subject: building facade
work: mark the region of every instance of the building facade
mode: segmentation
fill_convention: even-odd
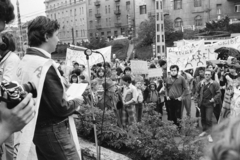
[[[134,24],[134,0],[88,0],[87,4],[87,8],[88,26],[89,38],[97,37],[114,38],[115,38],[121,35],[126,36],[130,35],[128,34],[133,34]]]
[[[174,28],[179,29],[194,29],[198,28],[200,29],[205,27],[205,23],[211,20],[215,20],[220,19],[226,16],[227,16],[232,20],[229,22],[233,23],[239,20],[240,20],[240,1],[238,0],[163,0],[164,10],[164,16],[169,16],[169,18],[173,21],[174,27]]]
[[[52,19],[53,19],[57,20],[60,24],[59,37],[61,43],[71,44],[75,44],[80,43],[83,41],[87,41],[88,32],[87,27],[87,20],[86,1],[84,0],[47,0],[43,3],[45,3],[46,11],[46,16]]]

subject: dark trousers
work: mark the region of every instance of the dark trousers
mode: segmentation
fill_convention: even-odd
[[[72,139],[69,126],[68,121],[66,121],[60,123],[56,125],[51,125],[47,127],[36,127],[35,133],[33,141],[36,146],[36,151],[38,159],[39,160],[75,160],[80,159],[75,146],[73,139]]]
[[[174,99],[170,99],[168,102],[169,107],[170,111],[170,114],[171,118],[175,125],[179,126],[178,118],[179,119],[181,119],[181,113],[182,101],[179,101]]]
[[[167,112],[167,116],[169,121],[173,120],[172,119],[171,115],[169,102],[166,97],[164,97],[166,110]]]
[[[211,105],[207,106],[205,105],[201,105],[200,109],[201,111],[201,119],[203,130],[204,131],[209,131],[211,129],[212,125],[212,120],[213,110],[213,106]]]
[[[213,112],[216,118],[217,122],[218,122],[220,116],[221,110],[221,105],[220,104],[216,104],[216,105],[213,110]]]
[[[142,108],[143,104],[144,103],[139,103],[135,105],[136,111],[136,118],[137,122],[141,122],[142,114],[142,110],[143,106]]]
[[[161,114],[161,118],[163,114],[163,110],[164,102],[159,103],[161,102],[157,103],[156,106],[156,110],[155,111]]]

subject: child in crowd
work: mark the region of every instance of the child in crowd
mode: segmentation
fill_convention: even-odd
[[[141,122],[142,115],[143,99],[142,86],[142,82],[143,78],[139,77],[138,76],[135,80],[136,84],[135,85],[137,89],[138,93],[136,105],[135,108],[136,106],[136,116],[137,122]]]
[[[73,83],[78,83],[78,76],[76,74],[72,74],[71,77],[70,81],[71,85]]]

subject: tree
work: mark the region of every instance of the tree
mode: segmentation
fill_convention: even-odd
[[[138,46],[142,47],[144,46],[148,46],[154,43],[155,42],[156,32],[156,28],[155,24],[156,25],[155,19],[156,18],[152,17],[148,20],[143,21],[141,24],[140,23],[138,34],[138,38],[135,40],[138,42]]]
[[[206,23],[206,28],[203,30],[208,31],[228,31],[229,29],[229,24],[230,20],[229,17],[224,17],[226,18],[223,18],[217,21],[212,20],[212,21]]]
[[[169,16],[164,16],[164,28],[165,32],[173,32],[174,30],[173,23]]]

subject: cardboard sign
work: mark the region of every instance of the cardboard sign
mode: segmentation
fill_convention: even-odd
[[[163,73],[161,68],[158,68],[154,69],[149,69],[148,72],[148,76],[149,78],[162,77]]]
[[[148,74],[148,66],[147,61],[136,60],[132,60],[130,61],[131,65],[131,69],[133,74]]]

